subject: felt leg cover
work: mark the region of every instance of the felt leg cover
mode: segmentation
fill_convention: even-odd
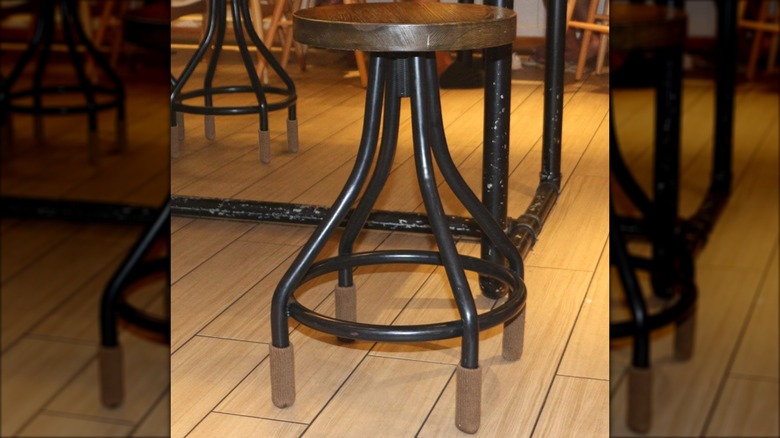
[[[293,345],[291,344],[285,348],[278,348],[269,344],[270,352],[270,366],[272,393],[272,400],[275,406],[280,408],[284,408],[292,405],[295,400],[295,383],[294,360]]]
[[[631,367],[629,370],[628,393],[629,397],[628,406],[628,427],[637,432],[645,433],[650,429],[652,417],[652,372],[650,368],[643,368]]]
[[[689,360],[692,356],[694,348],[696,317],[696,313],[695,310],[684,317],[676,323],[676,330],[674,339],[675,349],[674,351],[675,359],[680,360]]]
[[[115,407],[121,404],[123,400],[123,374],[122,351],[120,346],[112,347],[101,346],[99,352],[99,374],[100,380],[101,400],[104,406],[111,407]]]
[[[354,285],[353,286],[345,287],[336,286],[335,291],[335,318],[338,319],[352,322],[357,321],[356,312],[356,289]],[[355,341],[352,339],[339,337],[338,339],[342,342],[349,343]]]
[[[185,141],[185,137],[184,116],[182,112],[177,112],[176,114],[177,136],[179,141]]]
[[[522,355],[523,348],[525,320],[526,310],[524,309],[517,317],[512,320],[508,321],[504,324],[504,331],[502,341],[502,355],[504,359],[511,361],[519,360]]]
[[[335,289],[335,304],[336,312],[335,317],[338,319],[353,322],[357,320],[356,315],[356,289],[354,285],[353,286],[343,287],[337,286]]]
[[[170,150],[171,158],[178,158],[180,154],[180,142],[177,131],[177,127],[171,127],[170,144]]]
[[[293,152],[293,153],[298,152],[299,147],[298,132],[298,120],[291,120],[287,119],[287,141],[288,151]]]
[[[213,115],[206,115],[204,118],[204,125],[205,135],[206,139],[211,140],[215,140],[216,138],[215,120]]]
[[[455,419],[457,428],[462,431],[471,434],[476,433],[480,426],[481,410],[481,391],[482,385],[481,372],[481,368],[470,369],[464,368],[459,365],[456,371],[456,412]]]
[[[270,131],[266,131],[258,130],[259,138],[259,158],[261,162],[266,164],[270,163],[271,159],[270,144]]]

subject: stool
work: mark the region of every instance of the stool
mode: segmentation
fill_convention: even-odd
[[[90,163],[97,164],[99,159],[98,146],[98,111],[115,109],[117,114],[115,135],[116,151],[124,151],[126,147],[125,112],[125,96],[124,87],[120,79],[103,56],[95,47],[85,33],[77,9],[77,0],[62,0],[58,1],[40,1],[36,3],[37,17],[32,40],[2,85],[0,92],[0,120],[9,125],[11,113],[33,114],[36,140],[41,143],[44,131],[42,115],[65,115],[86,113],[88,117],[88,150]],[[56,29],[55,11],[59,4],[61,27],[71,62],[77,76],[78,85],[42,85]],[[77,46],[82,46],[109,80],[112,86],[98,85],[89,80],[82,57]],[[14,86],[27,66],[35,56],[38,52],[37,62],[34,70],[32,87],[14,91]],[[45,96],[79,95],[83,96],[84,103],[67,105],[62,103],[45,105],[43,101]],[[32,98],[32,104],[18,101]]]
[[[273,403],[279,407],[291,406],[295,399],[293,347],[289,340],[288,317],[317,330],[342,338],[386,342],[413,342],[462,337],[461,360],[456,372],[457,387],[455,423],[463,432],[474,433],[480,428],[481,370],[478,365],[479,331],[504,323],[503,357],[515,361],[521,356],[526,292],[523,280],[523,263],[519,251],[461,177],[450,157],[442,123],[435,55],[436,50],[471,50],[510,44],[515,36],[516,14],[511,10],[488,6],[464,4],[405,2],[401,3],[374,3],[324,6],[295,12],[293,25],[296,39],[303,44],[330,49],[371,52],[363,132],[354,168],[337,200],[277,286],[272,300],[270,362]],[[357,292],[353,282],[353,268],[381,264],[419,264],[444,266],[461,320],[412,326],[388,326],[357,322],[356,307]],[[393,250],[353,253],[354,243],[390,173],[398,135],[400,101],[404,96],[411,99],[414,153],[419,185],[438,251]],[[434,175],[434,159],[446,182],[473,217],[482,233],[508,261],[507,265],[458,254],[441,203]],[[339,280],[335,288],[336,318],[315,313],[298,303],[293,294],[301,285],[321,275],[338,270]],[[474,271],[505,286],[506,301],[489,312],[478,315],[464,270]],[[315,261],[335,229],[344,219],[367,181],[365,192],[347,221],[337,257]],[[381,121],[383,125],[381,143],[377,151]],[[376,155],[376,164],[369,180],[369,171]]]
[[[270,163],[270,134],[268,124],[268,112],[288,108],[287,133],[287,147],[290,152],[296,152],[298,148],[298,129],[296,115],[296,102],[297,98],[294,83],[261,40],[252,23],[247,0],[235,0],[231,1],[232,21],[237,45],[250,81],[251,86],[228,86],[214,87],[212,84],[223,45],[227,23],[227,0],[209,0],[207,30],[194,55],[187,64],[181,76],[176,80],[172,80],[170,125],[171,129],[171,157],[179,157],[179,141],[184,138],[183,125],[178,122],[183,119],[176,113],[189,113],[205,115],[205,135],[208,140],[216,139],[214,119],[214,115],[258,114],[260,119],[259,140],[259,160],[264,163]],[[269,65],[284,84],[285,88],[266,86],[262,85],[248,49],[245,32],[256,47],[265,64]],[[214,94],[253,93],[257,100],[257,106],[229,107],[213,107]],[[212,50],[202,88],[185,92],[181,91],[210,47]],[[198,106],[182,103],[187,99],[204,97],[204,106]],[[267,102],[266,94],[274,94],[283,96],[282,100],[274,102]]]
[[[632,320],[612,323],[610,337],[615,338],[631,336],[634,341],[631,366],[628,377],[628,424],[631,429],[644,433],[650,429],[652,414],[652,375],[649,356],[650,331],[675,323],[675,358],[685,361],[692,356],[695,324],[695,306],[697,291],[694,281],[693,251],[679,225],[678,207],[680,117],[682,62],[687,17],[684,10],[651,5],[612,4],[611,51],[617,55],[638,50],[652,52],[655,56],[653,65],[658,69],[643,72],[649,77],[655,78],[656,96],[655,169],[654,195],[651,201],[631,174],[621,155],[613,122],[610,127],[610,164],[612,175],[642,216],[639,220],[618,215],[611,202],[610,211],[611,260],[616,266],[631,310]],[[671,305],[661,312],[650,314],[635,274],[635,270],[647,270],[651,274],[653,294],[670,301]],[[629,253],[626,244],[627,237],[647,239],[653,243],[652,258],[642,258]],[[625,74],[618,65],[611,74]]]

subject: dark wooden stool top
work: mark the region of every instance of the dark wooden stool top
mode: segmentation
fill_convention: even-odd
[[[423,2],[402,2],[398,3],[374,3],[322,6],[297,11],[294,15],[294,38],[299,42],[320,48],[377,52],[414,52],[444,50],[470,50],[512,44],[516,33],[516,15],[514,11],[503,8],[479,5]]]
[[[670,7],[645,4],[630,4],[616,3],[611,6],[610,15],[610,49],[614,51],[626,51],[638,49],[650,50],[680,46],[685,42],[687,15],[684,10]]]

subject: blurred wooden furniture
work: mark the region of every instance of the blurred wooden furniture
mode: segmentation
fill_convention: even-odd
[[[777,59],[778,46],[778,42],[780,38],[780,2],[771,0],[763,0],[753,1],[741,0],[738,6],[738,18],[737,27],[744,29],[751,30],[753,34],[746,75],[748,80],[752,80],[755,76],[759,58],[765,43],[765,37],[769,36],[770,40],[766,70],[767,68],[767,73],[773,69]],[[747,17],[749,4],[755,4],[758,14],[754,17]]]
[[[609,0],[605,0],[603,11],[599,12],[598,7],[602,0],[589,0],[587,16],[585,21],[577,21],[572,19],[574,9],[577,1],[587,1],[585,0],[567,0],[567,28],[582,29],[581,45],[575,75],[575,80],[581,80],[583,75],[584,69],[588,56],[588,49],[593,32],[600,33],[599,47],[595,69],[596,74],[602,73],[609,37]]]

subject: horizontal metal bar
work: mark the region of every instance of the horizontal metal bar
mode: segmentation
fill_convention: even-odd
[[[326,216],[330,208],[312,205],[212,198],[171,196],[171,212],[175,215],[243,220],[263,221],[312,225],[318,225]],[[368,229],[422,233],[432,233],[427,217],[422,214],[416,213],[385,211],[374,211],[369,216],[365,226]],[[456,216],[448,216],[449,229],[455,235],[480,238],[481,234],[474,219]],[[351,210],[341,226],[346,223],[351,215]]]
[[[0,200],[0,216],[5,217],[65,220],[95,222],[102,222],[151,223],[155,218],[160,206],[147,206],[118,204],[34,198],[11,197],[3,196]]]

